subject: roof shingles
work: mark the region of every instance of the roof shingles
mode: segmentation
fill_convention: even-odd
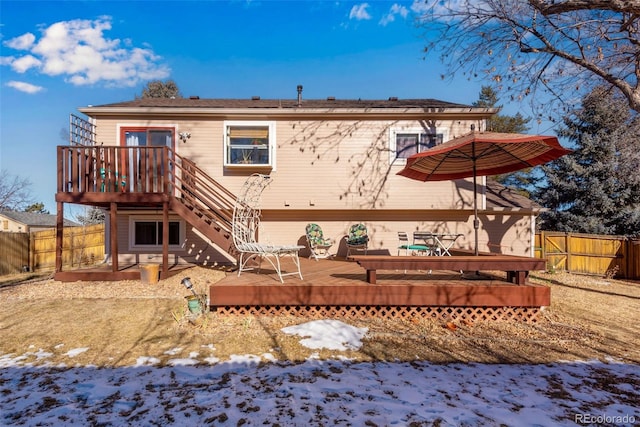
[[[295,99],[227,99],[159,98],[140,98],[132,101],[114,103],[97,106],[103,108],[107,107],[120,108],[219,108],[223,109],[234,108],[275,108],[287,109],[306,108],[312,109],[319,108],[340,108],[351,109],[356,108],[360,109],[375,108],[418,108],[431,109],[454,108],[472,108],[471,106],[432,99],[401,99],[391,98],[387,100],[364,100],[360,99],[354,100],[326,99],[304,99],[299,102]]]

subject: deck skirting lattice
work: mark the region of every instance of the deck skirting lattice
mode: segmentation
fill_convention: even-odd
[[[350,319],[366,317],[371,317],[391,319],[407,319],[416,318],[446,321],[455,320],[484,321],[518,321],[528,323],[535,323],[540,319],[541,307],[483,307],[427,306],[423,307],[411,306],[346,306],[222,306],[210,307],[213,312],[222,316],[244,316],[248,315],[279,316],[283,315],[319,318],[336,317]]]

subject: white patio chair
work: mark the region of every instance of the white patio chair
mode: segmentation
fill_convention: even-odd
[[[232,234],[235,247],[239,254],[238,265],[238,277],[244,271],[254,270],[254,266],[247,266],[251,260],[257,260],[259,274],[263,258],[267,260],[275,270],[281,283],[284,276],[297,275],[303,280],[298,253],[305,246],[295,245],[279,245],[262,243],[257,241],[258,232],[260,221],[260,211],[259,207],[260,195],[270,181],[270,177],[266,175],[254,174],[247,179],[235,204],[232,219]],[[281,266],[281,258],[291,258],[296,267],[296,272],[283,273]]]

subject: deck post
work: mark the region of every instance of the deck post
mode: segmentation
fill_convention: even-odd
[[[118,260],[118,249],[117,226],[117,203],[111,202],[110,205],[110,241],[112,257],[112,272],[116,273],[119,269]]]
[[[162,276],[167,278],[168,270],[168,266],[169,262],[168,257],[169,233],[169,204],[166,200],[163,204],[163,219],[162,242]]]
[[[56,229],[56,236],[55,259],[55,272],[57,273],[62,272],[62,260],[63,238],[63,232],[64,220],[63,207],[64,203],[58,201],[57,206]]]

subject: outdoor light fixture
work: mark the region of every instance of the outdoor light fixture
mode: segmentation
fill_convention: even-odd
[[[180,139],[184,144],[191,136],[192,135],[188,132],[181,132],[178,134]]]
[[[196,297],[197,295],[193,289],[193,285],[191,282],[189,277],[186,277],[181,280],[181,284],[186,287],[186,289],[190,290]]]

